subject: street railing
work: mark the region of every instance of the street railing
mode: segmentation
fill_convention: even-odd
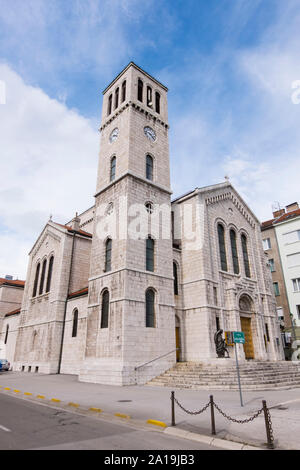
[[[176,427],[175,418],[175,404],[180,408],[186,413],[192,415],[198,415],[206,411],[210,406],[211,418],[211,434],[216,436],[215,415],[215,409],[226,419],[235,423],[242,424],[248,423],[253,421],[259,416],[263,413],[264,414],[265,424],[267,439],[267,446],[270,450],[275,448],[274,437],[272,426],[271,416],[265,400],[262,401],[262,408],[260,409],[249,418],[243,419],[236,419],[231,417],[227,414],[216,404],[214,400],[213,395],[210,395],[209,402],[200,409],[196,411],[191,411],[185,408],[175,397],[175,393],[173,390],[171,393],[171,425]]]

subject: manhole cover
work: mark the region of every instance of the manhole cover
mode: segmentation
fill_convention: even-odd
[[[122,403],[127,402],[132,402],[132,400],[118,400],[118,402],[124,402]]]

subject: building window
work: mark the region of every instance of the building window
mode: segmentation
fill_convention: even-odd
[[[268,325],[266,322],[265,326],[266,336],[267,341],[270,342],[270,338]]]
[[[157,91],[155,94],[155,109],[157,113],[160,113],[160,95]]]
[[[217,287],[214,286],[213,289],[214,305],[217,306],[218,304],[218,298],[217,291]]]
[[[153,158],[149,155],[147,155],[146,158],[146,177],[147,179],[152,181],[153,179]]]
[[[174,295],[178,295],[178,272],[177,265],[174,261],[173,263],[173,268],[174,284]]]
[[[274,291],[275,296],[279,296],[280,294],[278,282],[275,282],[273,283]]]
[[[46,259],[43,261],[42,270],[40,283],[39,290],[39,295],[42,295],[44,287],[45,276],[46,272],[47,259]]]
[[[296,242],[300,240],[300,230],[296,230],[296,231],[289,232],[283,235],[284,242],[287,243],[292,243]]]
[[[126,79],[122,84],[122,102],[124,102],[126,98]]]
[[[138,79],[138,100],[141,102],[143,102],[143,83],[141,79]]]
[[[39,277],[40,268],[40,264],[39,262],[36,268],[36,272],[35,276],[33,292],[32,296],[35,297],[37,293],[37,289]]]
[[[105,272],[111,271],[111,264],[112,246],[112,241],[113,240],[109,239],[106,241],[105,248]]]
[[[292,267],[299,266],[300,264],[300,253],[293,253],[295,254],[287,255],[287,261],[288,267]]]
[[[119,88],[117,88],[115,92],[115,101],[114,108],[115,110],[118,106],[119,102]]]
[[[147,106],[152,108],[153,105],[152,100],[152,91],[151,87],[147,86]]]
[[[145,207],[148,214],[152,214],[154,210],[153,204],[151,202],[147,202],[146,204],[145,202]]]
[[[223,271],[227,271],[227,261],[225,243],[225,233],[224,228],[222,224],[218,224],[218,234],[219,248],[220,260],[221,264],[221,268]]]
[[[111,113],[112,111],[112,94],[111,94],[108,99],[108,104],[107,113],[108,117]]]
[[[275,272],[275,263],[274,259],[269,259],[268,263],[269,262],[270,271],[272,272]]]
[[[115,180],[116,172],[116,158],[115,156],[111,159],[110,172],[110,180],[111,182]]]
[[[9,324],[7,324],[6,327],[6,331],[5,335],[4,344],[7,344],[8,336],[9,328]]]
[[[54,256],[51,256],[50,259],[49,263],[48,272],[46,288],[46,292],[50,292],[51,284],[52,275],[54,259]]]
[[[251,276],[249,260],[247,245],[247,239],[245,235],[243,234],[242,233],[241,238],[242,248],[244,264],[245,273],[246,277],[250,278]]]
[[[231,228],[230,233],[231,248],[233,265],[234,272],[235,274],[239,274],[239,264],[237,248],[236,237],[236,232],[232,229]]]
[[[146,327],[150,327],[154,328],[155,326],[155,307],[154,309],[155,303],[155,294],[153,290],[149,288],[146,292]]]
[[[300,278],[295,278],[297,279],[292,279],[293,284],[293,288],[294,292],[299,292],[300,290]]]
[[[72,337],[76,337],[77,336],[78,322],[78,311],[76,308],[73,313],[73,324],[72,333]]]
[[[220,319],[217,315],[216,317],[216,331],[219,331],[220,329]]]
[[[109,314],[109,294],[108,290],[105,290],[102,295],[101,317],[101,328],[108,328]]]
[[[267,238],[263,240],[263,248],[264,250],[268,250],[271,249],[271,245],[270,238]]]
[[[296,305],[297,312],[298,320],[300,320],[300,305]]]
[[[146,270],[149,271],[154,272],[154,240],[150,237],[148,237],[146,241]]]

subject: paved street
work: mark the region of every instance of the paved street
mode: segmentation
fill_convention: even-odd
[[[168,436],[158,431],[134,428],[133,426],[122,423],[110,422],[95,418],[85,416],[26,401],[21,399],[1,394],[0,399],[0,450],[52,449],[77,450],[208,450],[216,450],[216,448],[193,442]]]

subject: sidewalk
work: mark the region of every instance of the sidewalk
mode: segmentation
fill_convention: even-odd
[[[0,372],[0,392],[4,392],[4,387],[11,388],[11,391],[18,390],[15,394],[30,399],[31,395],[23,395],[30,392],[34,398],[39,394],[47,399],[57,399],[67,404],[71,402],[79,404],[81,409],[98,408],[109,414],[119,413],[123,415],[128,415],[133,419],[144,423],[149,419],[164,422],[167,426],[171,426],[171,403],[170,396],[173,389],[165,387],[137,386],[131,386],[121,387],[78,382],[77,376],[65,375],[48,375],[13,372]],[[175,397],[185,408],[191,411],[196,411],[204,407],[209,402],[209,394],[213,395],[215,403],[228,415],[236,419],[244,419],[250,417],[262,408],[262,400],[266,400],[268,408],[270,409],[276,448],[300,450],[300,388],[287,390],[248,392],[243,392],[244,407],[240,406],[239,391],[215,391],[175,390]],[[216,431],[216,437],[263,447],[266,442],[266,434],[263,413],[250,423],[238,424],[226,419],[215,409]],[[211,431],[210,412],[209,408],[201,414],[195,416],[185,413],[176,405],[175,409],[176,423],[176,428],[209,436]]]

